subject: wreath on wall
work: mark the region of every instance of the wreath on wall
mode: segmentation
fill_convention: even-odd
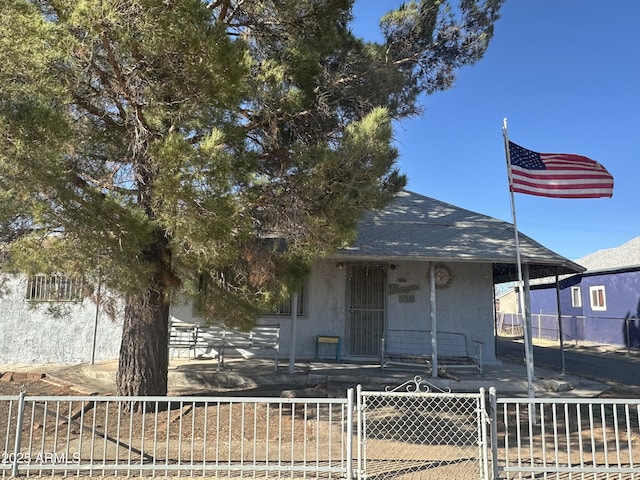
[[[444,289],[450,287],[453,281],[454,277],[452,270],[447,265],[441,264],[436,264],[434,267],[434,275],[436,288]]]

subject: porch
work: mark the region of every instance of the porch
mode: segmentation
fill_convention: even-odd
[[[498,364],[486,365],[481,377],[475,370],[450,372],[441,369],[439,377],[434,379],[426,366],[390,366],[382,369],[379,363],[362,363],[327,361],[307,361],[296,363],[294,373],[290,373],[290,367],[284,360],[275,372],[272,358],[248,358],[228,357],[221,371],[216,371],[218,362],[214,359],[208,360],[179,358],[171,359],[169,370],[169,394],[174,395],[221,393],[264,396],[295,396],[343,397],[347,389],[359,385],[368,390],[383,390],[388,386],[392,387],[419,376],[423,380],[434,385],[435,389],[475,393],[481,388],[495,387],[498,392],[517,396],[527,396],[527,375],[525,363],[503,360]],[[77,385],[82,393],[115,394],[116,360],[90,365],[48,366],[46,372],[49,381]],[[538,396],[576,396],[593,397],[607,389],[605,385],[578,377],[561,375],[557,372],[537,367],[534,385]]]

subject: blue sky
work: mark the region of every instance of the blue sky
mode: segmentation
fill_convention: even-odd
[[[424,116],[404,121],[396,127],[397,146],[400,152],[399,167],[408,177],[408,189],[476,212],[511,222],[512,216],[502,133],[503,118],[507,118],[509,139],[523,147],[543,153],[573,153],[587,156],[603,164],[614,177],[614,196],[609,199],[557,199],[515,194],[515,205],[518,230],[560,254],[573,260],[601,249],[616,247],[640,234],[640,30],[636,27],[640,12],[640,2],[617,0],[606,2],[590,0],[506,0],[488,51],[479,63],[461,70],[453,89],[423,98]],[[353,32],[366,38],[378,39],[378,20],[386,11],[403,2],[396,0],[355,0]]]

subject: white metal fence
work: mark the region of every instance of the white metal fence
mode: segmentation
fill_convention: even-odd
[[[243,476],[341,478],[351,478],[351,435],[353,408],[353,390],[344,399],[320,398],[311,399],[226,397],[214,398],[186,397],[26,397],[0,397],[1,433],[4,446],[1,464],[3,476],[38,476],[59,474],[64,476],[153,475],[193,475],[223,478]],[[135,412],[136,404],[142,407]]]
[[[640,399],[560,398],[497,398],[492,388],[489,395],[492,413],[492,440],[494,477],[498,478],[625,479],[640,479]]]
[[[420,378],[384,392],[347,389],[347,398],[158,397],[44,397],[26,396],[0,397],[0,476],[192,476],[226,478],[250,477],[271,478],[446,479],[550,478],[563,479],[640,479],[640,400],[560,398],[498,398],[493,388],[489,391],[487,403],[483,389],[477,394],[425,391]]]

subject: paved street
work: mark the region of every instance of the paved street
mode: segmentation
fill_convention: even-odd
[[[634,386],[640,386],[640,349],[632,349],[629,355],[624,347],[605,347],[594,345],[576,345],[572,343],[564,344],[565,370],[566,375],[573,375],[605,382]],[[533,357],[535,366],[553,370],[558,372],[562,372],[562,358],[558,342],[538,341],[534,339]],[[496,348],[498,357],[514,361],[525,360],[524,345],[521,339],[514,339],[503,337],[499,337]]]

